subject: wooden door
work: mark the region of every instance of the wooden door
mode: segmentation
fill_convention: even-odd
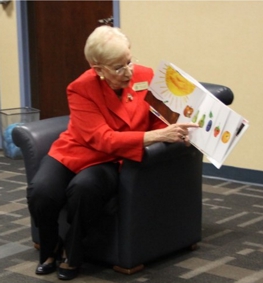
[[[69,114],[66,95],[66,88],[68,84],[76,78],[89,67],[83,53],[85,42],[89,34],[98,26],[103,23],[100,19],[107,19],[112,17],[113,13],[112,1],[28,1],[27,3],[29,42],[31,91],[32,107],[40,109],[40,115],[41,119]]]

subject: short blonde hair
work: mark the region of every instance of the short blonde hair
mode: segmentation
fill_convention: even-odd
[[[87,40],[84,48],[84,52],[85,56],[91,67],[95,65],[109,64],[112,60],[118,59],[127,49],[130,49],[130,42],[126,35],[118,28],[104,25],[96,28],[90,35]]]

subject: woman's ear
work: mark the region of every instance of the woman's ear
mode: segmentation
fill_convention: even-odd
[[[93,68],[97,74],[97,75],[101,77],[102,76],[103,76],[102,68],[98,66],[93,66]]]

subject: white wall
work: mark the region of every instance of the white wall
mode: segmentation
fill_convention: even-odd
[[[0,66],[0,109],[13,108],[20,107],[20,98],[19,75],[18,47],[17,34],[17,24],[16,17],[15,2],[13,1],[6,6],[0,5]]]
[[[169,60],[200,81],[222,84],[230,87],[235,95],[235,100],[231,107],[250,121],[250,127],[226,161],[225,165],[259,170],[263,170],[263,153],[262,149],[263,129],[261,120],[263,100],[262,87],[262,78],[263,58],[262,54],[263,40],[263,2],[257,1],[128,1],[122,0],[120,4],[120,23],[122,30],[131,38],[133,54],[138,58],[140,63],[156,68],[162,59]]]

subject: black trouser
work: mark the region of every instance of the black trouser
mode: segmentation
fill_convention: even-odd
[[[28,207],[35,224],[39,228],[40,250],[40,263],[43,263],[48,257],[52,256],[59,239],[58,232],[58,220],[59,214],[62,208],[67,205],[69,229],[65,239],[65,247],[70,266],[80,266],[82,258],[82,242],[90,223],[100,215],[105,204],[111,197],[117,193],[118,173],[119,167],[117,163],[105,163],[89,167],[76,174],[71,171],[59,162],[47,155],[42,161],[38,171],[29,185],[27,191]]]

